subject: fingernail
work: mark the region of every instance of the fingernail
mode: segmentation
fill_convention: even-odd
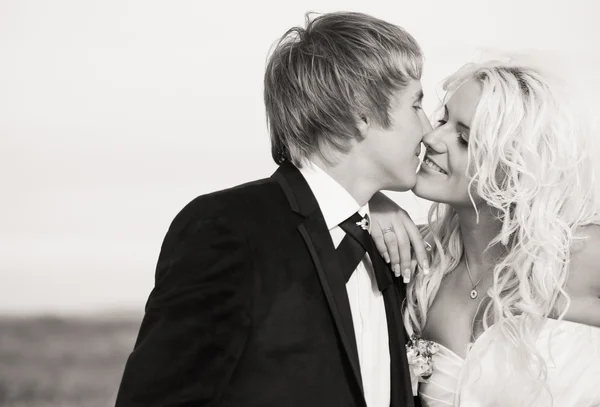
[[[399,277],[400,273],[400,266],[399,264],[395,264],[393,267],[393,270],[396,276]]]
[[[428,261],[424,261],[423,264],[423,269],[428,271],[429,269],[429,265]]]
[[[388,253],[386,253],[388,252],[384,253],[383,257],[384,257],[385,262],[389,264],[390,262],[390,258]]]
[[[410,281],[411,272],[409,268],[405,269],[403,273],[403,277],[404,283],[406,283],[410,282]]]
[[[428,275],[430,272],[429,268],[427,268],[423,269],[423,271],[424,275]]]

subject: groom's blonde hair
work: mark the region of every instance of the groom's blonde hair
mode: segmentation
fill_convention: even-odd
[[[277,43],[269,58],[264,78],[264,97],[268,126],[270,132],[273,158],[277,164],[288,160],[300,166],[302,159],[318,152],[326,161],[323,151],[331,147],[339,151],[347,151],[349,140],[362,138],[357,126],[357,121],[366,118],[386,129],[391,124],[388,111],[392,94],[406,86],[411,79],[419,80],[422,72],[423,57],[419,46],[413,37],[402,28],[371,16],[352,12],[339,12],[320,15],[313,19],[310,12],[306,16],[306,28],[294,27],[287,31]]]

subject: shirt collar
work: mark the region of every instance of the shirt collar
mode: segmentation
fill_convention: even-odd
[[[368,203],[361,208],[349,192],[323,170],[315,164],[308,160],[304,160],[302,167],[299,170],[307,182],[318,203],[323,215],[329,231],[336,227],[342,222],[357,212],[362,216],[370,216]]]

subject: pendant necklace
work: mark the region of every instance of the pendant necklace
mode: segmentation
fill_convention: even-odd
[[[473,283],[473,280],[468,261],[466,255],[465,258],[465,262],[468,274],[472,287],[472,289],[470,293],[470,297],[471,299],[475,299],[477,298],[479,294],[477,288],[477,287],[482,280],[485,275],[491,270],[491,268],[489,269],[480,276],[479,280],[475,283]]]

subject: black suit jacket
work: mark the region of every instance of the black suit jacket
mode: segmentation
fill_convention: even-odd
[[[157,266],[155,287],[149,296],[144,317],[134,349],[127,361],[116,403],[116,407],[181,407],[185,406],[254,407],[301,407],[366,407],[348,298],[333,244],[323,216],[306,181],[293,165],[285,163],[269,178],[196,198],[176,216],[164,240]],[[403,291],[394,277],[394,283],[384,290],[392,366],[391,407],[413,406],[404,348],[405,340],[400,314]]]

